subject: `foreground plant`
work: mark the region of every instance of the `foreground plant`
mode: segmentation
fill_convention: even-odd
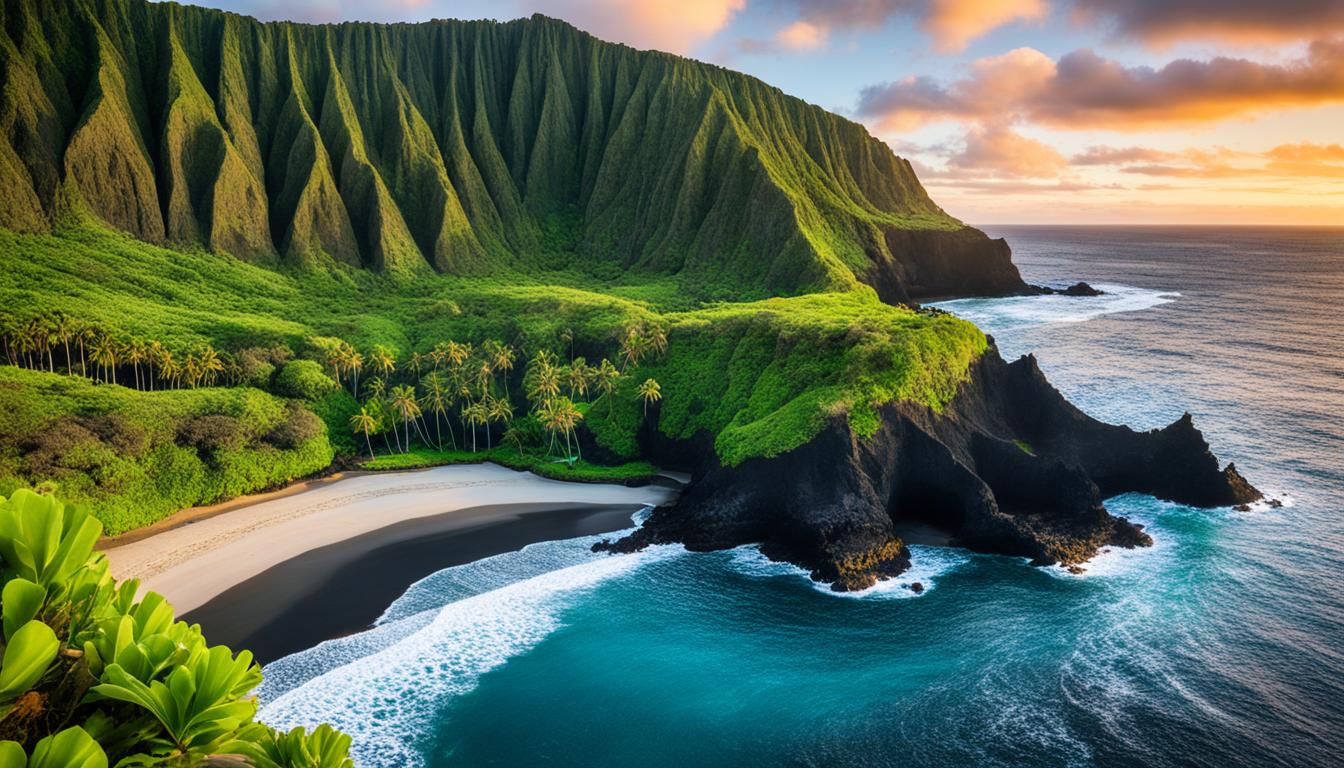
[[[172,607],[156,592],[136,600],[137,581],[116,583],[109,574],[106,557],[93,551],[102,526],[82,509],[21,489],[8,499],[0,498],[0,567],[4,646],[0,661],[0,768],[83,768],[221,765],[287,768],[349,768],[349,738],[327,728],[279,734],[253,720],[257,704],[248,694],[261,682],[261,671],[246,650],[235,655],[225,646],[208,646],[198,626],[174,620]]]

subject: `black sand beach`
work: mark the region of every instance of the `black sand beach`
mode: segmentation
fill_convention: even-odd
[[[637,505],[551,504],[539,503],[477,506],[427,518],[398,523],[346,541],[308,551],[232,587],[180,618],[200,625],[214,643],[251,650],[262,664],[327,640],[365,629],[412,583],[439,570],[521,548],[532,543],[610,532],[630,527]]]

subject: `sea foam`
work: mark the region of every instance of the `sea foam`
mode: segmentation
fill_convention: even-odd
[[[1077,297],[1058,295],[1021,296],[1017,297],[961,299],[935,303],[928,305],[945,310],[994,332],[1004,332],[1026,327],[1054,323],[1078,323],[1111,314],[1144,310],[1176,301],[1182,294],[1170,291],[1160,291],[1116,284],[1095,284],[1105,295],[1090,297]]]
[[[355,737],[351,755],[359,766],[410,768],[423,765],[422,750],[426,727],[452,698],[474,689],[482,675],[530,649],[562,625],[562,614],[576,597],[608,579],[627,574],[647,562],[686,552],[683,548],[665,546],[630,555],[592,555],[584,562],[549,572],[386,623],[360,635],[333,641],[267,666],[267,674],[283,680],[307,679],[277,695],[274,689],[258,691],[263,703],[258,719],[278,728],[312,727],[325,721]],[[320,674],[309,675],[304,668],[310,663],[320,667]],[[332,668],[333,658],[344,662]]]
[[[879,581],[873,586],[863,590],[847,592],[836,592],[825,583],[813,581],[808,571],[792,564],[769,559],[754,545],[745,545],[730,550],[731,566],[740,573],[761,578],[786,576],[801,579],[813,589],[831,596],[853,599],[901,599],[917,597],[932,590],[941,577],[969,561],[973,556],[970,552],[954,548],[922,545],[910,545],[911,566],[895,578]],[[917,582],[924,588],[921,593],[914,592],[909,586]]]

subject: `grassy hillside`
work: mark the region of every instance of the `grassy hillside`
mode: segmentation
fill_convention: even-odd
[[[894,261],[892,232],[965,230],[931,201],[907,164],[859,125],[798,100],[754,78],[684,58],[604,42],[561,22],[541,17],[504,23],[441,21],[413,25],[264,23],[215,10],[140,0],[12,0],[0,14],[0,227],[42,233],[68,212],[83,212],[146,241],[208,248],[258,263],[303,266],[360,265],[410,278],[431,271],[474,276],[507,270],[570,269],[597,276],[632,270],[672,278],[684,295],[731,300],[851,288]]]
[[[42,236],[0,232],[0,304],[19,316],[56,311],[99,325],[112,335],[153,339],[182,350],[209,343],[224,352],[277,345],[314,358],[312,337],[337,337],[364,351],[382,344],[400,364],[448,339],[473,343],[495,338],[512,346],[523,360],[544,349],[560,358],[617,356],[622,332],[633,325],[666,329],[667,354],[643,358],[622,377],[621,389],[609,396],[593,395],[582,425],[613,458],[639,459],[635,436],[646,416],[631,388],[650,377],[662,383],[662,398],[648,417],[673,438],[708,433],[725,464],[787,451],[814,437],[830,414],[846,414],[860,435],[874,429],[873,404],[906,399],[940,408],[987,342],[973,326],[950,316],[885,305],[865,290],[731,303],[693,303],[666,281],[606,281],[569,271],[470,278],[442,275],[409,282],[359,269],[272,270],[216,253],[169,250],[101,229],[81,226]],[[56,481],[66,497],[93,502],[111,531],[148,522],[176,508],[250,491],[325,467],[335,453],[353,454],[360,448],[346,422],[356,406],[348,394],[286,403],[294,393],[275,385],[268,392],[242,387],[146,392],[55,374],[0,367],[0,479],[3,486]],[[280,422],[311,421],[295,412],[317,412],[321,431],[280,447],[267,437]],[[192,438],[191,420],[211,413],[230,417],[225,434]],[[103,438],[109,414],[133,437]],[[517,407],[523,407],[520,364],[510,391]]]

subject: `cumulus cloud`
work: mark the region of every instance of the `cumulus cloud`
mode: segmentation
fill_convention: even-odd
[[[911,78],[868,87],[861,92],[857,113],[887,128],[901,128],[941,119],[1018,119],[1070,128],[1138,129],[1156,124],[1193,123],[1254,114],[1273,109],[1344,102],[1344,39],[1314,42],[1302,60],[1279,64],[1224,57],[1204,60],[1179,59],[1159,68],[1127,66],[1083,48],[1054,61],[1035,49],[1025,48],[975,62],[969,76],[946,85],[927,78]]]
[[[958,51],[964,49],[969,42],[1000,26],[1019,20],[1038,20],[1044,16],[1047,9],[1043,0],[932,0],[922,24],[924,29],[933,37],[937,49],[941,51]]]
[[[948,157],[948,168],[994,178],[1054,178],[1068,166],[1068,160],[1055,149],[1039,141],[1013,131],[1006,126],[973,127],[966,133],[964,148]]]
[[[1074,0],[1075,14],[1084,22],[1109,24],[1117,34],[1163,45],[1183,39],[1211,39],[1236,42],[1259,43],[1313,38],[1344,32],[1344,3],[1338,0],[1169,0]]]
[[[778,31],[774,37],[775,41],[786,49],[798,51],[816,49],[825,43],[827,31],[824,27],[807,21],[800,20],[792,23]]]

